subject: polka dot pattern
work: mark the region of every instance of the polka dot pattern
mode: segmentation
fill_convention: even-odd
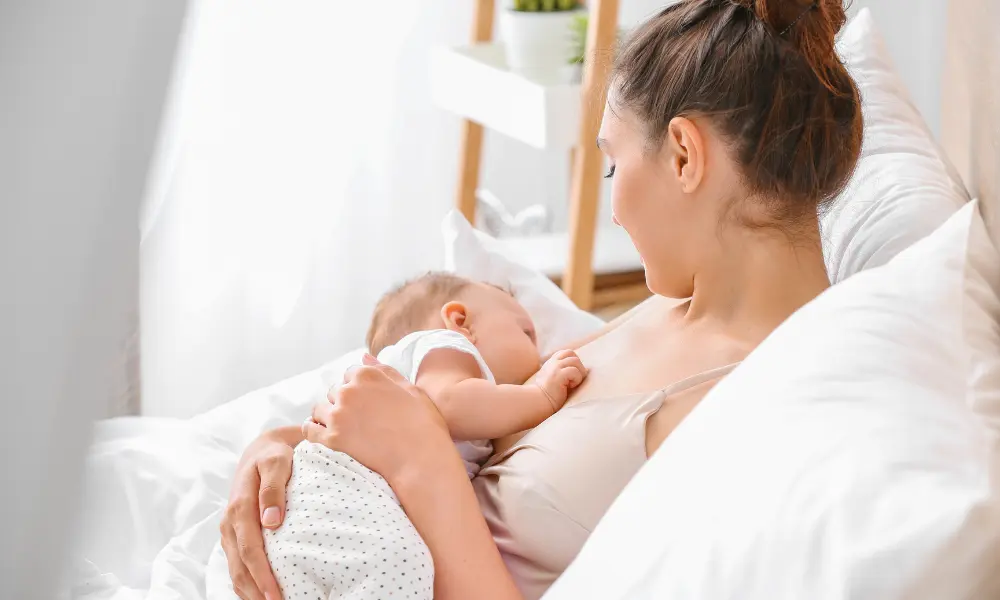
[[[433,572],[430,553],[385,480],[349,456],[317,444],[303,442],[295,448],[292,474],[286,491],[286,515],[281,528],[264,531],[265,549],[285,600],[334,600],[433,599]]]

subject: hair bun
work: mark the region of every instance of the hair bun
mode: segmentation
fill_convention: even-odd
[[[783,37],[801,53],[825,87],[832,91],[837,91],[833,76],[842,66],[835,50],[836,36],[847,20],[846,13],[843,0],[738,0],[756,14],[759,19],[771,27],[776,35]]]

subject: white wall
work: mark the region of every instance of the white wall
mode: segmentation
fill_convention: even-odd
[[[940,90],[945,34],[946,2],[942,0],[855,0],[848,15],[856,14],[863,7],[869,7],[883,34],[897,69],[933,132],[938,136],[940,124]],[[538,150],[492,132],[487,135],[483,169],[483,184],[510,206],[519,208],[536,203],[544,203],[559,211],[556,221],[556,229],[565,229],[570,165],[568,157],[551,152]],[[620,21],[623,26],[635,25],[668,3],[661,0],[621,0]],[[606,186],[600,222],[607,227],[610,218],[608,186]]]
[[[0,540],[0,599],[52,599],[73,529],[82,456],[92,418],[102,413],[112,392],[111,373],[129,314],[134,314],[137,282],[138,208],[180,23],[187,2],[124,0],[75,1],[35,0],[0,3],[0,188],[0,419],[0,452],[5,493],[0,494],[0,514],[4,515],[4,532]]]
[[[940,136],[941,86],[946,26],[947,4],[946,0],[855,0],[849,14],[853,15],[863,8],[869,8],[885,39],[896,68],[911,94],[914,102],[924,117],[935,136]]]

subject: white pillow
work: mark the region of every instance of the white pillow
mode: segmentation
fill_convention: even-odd
[[[445,270],[465,277],[490,283],[510,290],[532,317],[536,328],[541,352],[544,356],[594,332],[604,324],[599,318],[579,308],[546,276],[505,256],[500,243],[486,234],[473,228],[459,212],[451,211],[442,222],[442,232],[445,242]]]
[[[644,600],[666,598],[791,600],[1000,598],[1000,550],[1000,431],[973,414],[985,370],[996,369],[1000,345],[1000,298],[989,282],[1000,282],[1000,255],[990,242],[975,203],[968,204],[931,235],[900,254],[887,265],[861,273],[833,287],[788,319],[734,373],[719,383],[663,444],[616,500],[570,568],[544,598],[548,600],[587,598]]]
[[[821,219],[824,242],[824,253],[831,281],[835,283],[864,269],[884,264],[899,252],[931,232],[942,223],[969,198],[956,171],[944,156],[893,68],[885,46],[868,9],[863,9],[845,28],[837,47],[861,91],[865,124],[862,158],[848,186]]]

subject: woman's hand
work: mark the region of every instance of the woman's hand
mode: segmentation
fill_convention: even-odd
[[[454,446],[443,418],[428,397],[394,370],[366,355],[364,365],[348,371],[342,386],[331,391],[328,402],[320,402],[313,411],[313,421],[302,425],[303,432],[308,440],[348,454],[386,479],[395,492],[407,514],[431,552],[435,570],[434,597],[443,600],[479,598],[521,599],[520,595],[502,560],[481,512],[464,466]]]
[[[285,506],[285,489],[291,474],[293,448],[299,437],[298,427],[265,433],[247,448],[237,468],[231,490],[229,502],[221,523],[222,544],[227,560],[234,591],[242,600],[278,600],[282,597],[266,556],[261,527],[276,528],[282,523]]]
[[[329,391],[328,402],[321,402],[314,407],[312,420],[303,424],[302,432],[307,440],[346,453],[383,477],[393,488],[435,468],[446,461],[458,459],[446,425],[438,410],[426,395],[392,368],[378,363],[373,357],[365,356],[364,365],[347,370],[343,385]]]

